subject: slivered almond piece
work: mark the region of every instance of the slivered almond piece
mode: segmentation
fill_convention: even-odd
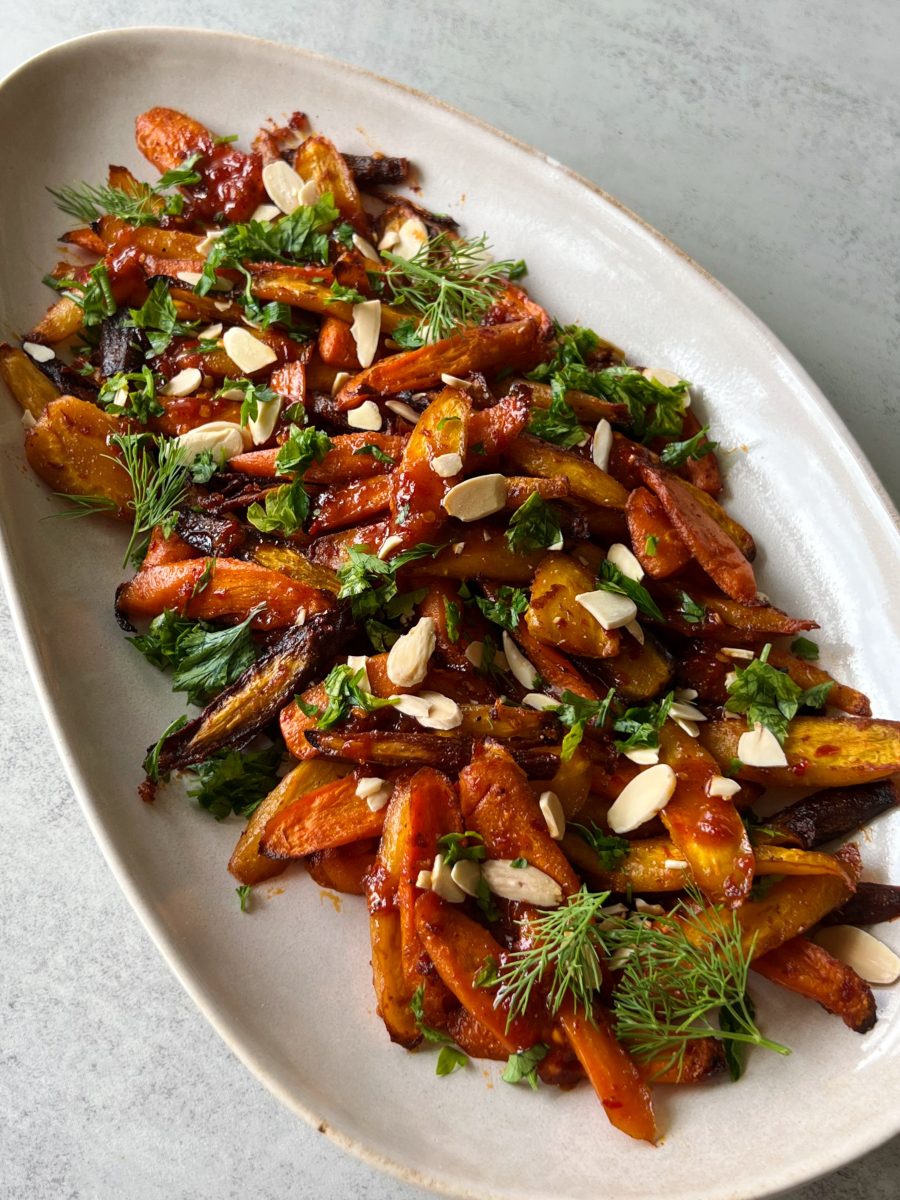
[[[470,381],[465,380],[447,373],[442,373],[441,380],[447,387],[455,388],[468,389],[471,385]]]
[[[462,903],[465,899],[466,893],[453,879],[451,869],[446,865],[443,856],[439,854],[435,858],[431,873],[431,889],[444,900],[451,903]]]
[[[417,217],[410,217],[396,229],[396,240],[391,246],[385,246],[386,237],[381,238],[380,249],[390,249],[392,253],[407,260],[412,259],[428,239],[428,233],[425,224]]]
[[[357,356],[362,367],[366,368],[371,365],[377,351],[381,325],[381,300],[373,299],[354,304],[352,308],[353,317],[351,327],[351,333],[357,348]]]
[[[281,215],[282,211],[276,204],[260,204],[251,215],[251,220],[262,222],[270,222],[276,219]]]
[[[403,539],[400,535],[392,534],[385,538],[377,552],[377,557],[382,560],[386,559],[391,552],[403,543]]]
[[[346,371],[338,371],[332,384],[331,393],[333,396],[337,394],[346,382],[351,378],[351,374]]]
[[[639,583],[644,576],[644,571],[640,563],[630,549],[622,543],[615,543],[609,547],[607,558],[629,579]]]
[[[645,766],[655,765],[659,760],[659,748],[644,747],[623,751],[625,757],[638,765]]]
[[[462,859],[455,863],[451,870],[451,877],[454,883],[464,892],[468,895],[474,897],[478,897],[481,878],[481,870],[478,863],[471,860]]]
[[[506,503],[506,480],[502,474],[487,474],[467,479],[451,487],[443,499],[442,504],[448,514],[464,522],[471,522],[493,514],[502,510]]]
[[[676,716],[672,718],[673,722],[689,736],[693,738],[699,737],[699,725],[695,721]]]
[[[347,411],[346,416],[348,423],[351,427],[371,431],[379,431],[382,426],[382,416],[377,404],[371,400],[367,400],[357,407]]]
[[[733,659],[750,660],[754,659],[756,655],[756,651],[747,648],[735,647],[720,647],[720,653]]]
[[[637,620],[629,622],[624,628],[641,646],[645,643],[645,635],[641,625]]]
[[[433,618],[423,616],[410,631],[400,636],[391,648],[387,660],[386,669],[389,680],[397,687],[415,687],[423,681],[427,673],[429,661],[435,649],[436,639]]]
[[[254,444],[261,445],[270,439],[274,431],[282,405],[282,397],[276,396],[273,400],[263,401],[258,401],[257,411],[258,415],[247,422]]]
[[[23,341],[22,348],[26,354],[36,362],[42,363],[50,361],[55,357],[55,351],[50,347],[37,343],[29,341]]]
[[[307,183],[288,163],[280,158],[264,166],[262,173],[263,184],[267,193],[273,202],[282,213],[289,214],[299,207],[314,203],[318,192],[313,184],[313,195],[309,190]]]
[[[456,728],[462,723],[462,711],[457,703],[443,694],[429,691],[422,691],[419,696],[428,706],[427,716],[418,719],[422,727],[443,730],[448,730]]]
[[[276,361],[277,356],[274,350],[264,342],[256,338],[245,329],[234,325],[226,331],[223,338],[223,344],[226,352],[244,374],[249,375],[263,369]]]
[[[674,793],[677,781],[673,769],[665,764],[658,764],[643,771],[627,784],[608,811],[607,821],[611,830],[618,835],[633,831],[659,813],[668,803]]]
[[[715,796],[729,798],[738,793],[741,789],[741,785],[735,780],[719,775],[714,775],[707,780],[706,791],[709,796]]]
[[[393,789],[391,783],[379,777],[362,777],[357,782],[355,790],[356,796],[366,801],[370,811],[378,811],[389,802]]]
[[[458,474],[462,471],[463,461],[461,457],[458,453],[452,452],[437,456],[431,460],[431,465],[436,474],[443,478],[448,478]]]
[[[539,674],[531,662],[521,651],[508,633],[504,631],[502,636],[503,648],[511,672],[517,681],[525,688],[531,691],[538,685]]]
[[[864,980],[870,984],[883,986],[895,983],[900,976],[900,958],[886,945],[877,938],[865,931],[853,926],[837,925],[822,929],[814,936],[814,941],[839,960],[849,966]]]
[[[196,250],[198,254],[204,257],[208,256],[213,246],[218,239],[223,236],[226,230],[214,230],[208,231],[204,237],[197,245]]]
[[[555,792],[549,790],[541,793],[539,800],[539,806],[551,837],[555,840],[561,840],[565,834],[566,822],[565,815],[559,798]]]
[[[176,437],[175,442],[184,452],[186,464],[190,464],[202,453],[209,450],[220,465],[243,451],[244,443],[240,426],[233,422],[215,421],[194,428]]]
[[[523,697],[523,704],[527,705],[537,710],[544,710],[557,707],[558,703],[554,698],[543,694],[531,692]]]
[[[758,722],[752,730],[742,734],[738,742],[737,755],[741,762],[747,766],[761,768],[784,767],[789,764],[782,747],[772,732]]]
[[[483,863],[481,869],[482,877],[491,892],[506,899],[534,904],[539,907],[558,907],[562,902],[563,897],[562,890],[557,882],[544,872],[530,864],[520,868],[511,866],[512,860],[489,860]]]
[[[353,245],[363,256],[374,262],[380,262],[380,257],[377,251],[368,240],[358,234],[354,233],[351,239]]]
[[[223,330],[223,323],[214,323],[198,331],[196,335],[198,340],[215,340],[221,337]]]
[[[645,378],[658,382],[668,388],[674,388],[684,381],[680,376],[670,370],[663,368],[646,368],[642,373]],[[684,403],[686,408],[690,407],[691,396],[689,387],[684,394]]]
[[[634,621],[637,615],[637,607],[631,599],[625,596],[601,590],[576,594],[576,601],[592,615],[604,629],[611,630],[623,627]]]
[[[432,872],[428,870],[420,870],[417,877],[415,886],[420,889],[425,890],[431,890],[432,884]]]
[[[348,655],[346,665],[354,672],[363,671],[363,686],[370,691],[370,682],[368,674],[368,658],[364,655]]]
[[[694,705],[682,700],[674,700],[670,706],[667,714],[674,719],[679,718],[692,721],[702,722],[707,720],[706,715]]]
[[[174,375],[161,390],[161,394],[174,397],[185,397],[195,392],[202,382],[202,374],[199,369],[192,367],[183,370]]]
[[[391,400],[385,401],[385,407],[397,415],[411,422],[414,426],[419,421],[420,414],[409,405],[401,401]]]
[[[592,438],[591,447],[591,454],[594,464],[605,472],[608,468],[613,439],[612,429],[609,421],[604,418],[598,422]]]
[[[687,869],[689,864],[686,860],[676,859],[666,859],[664,862],[664,869],[674,871]]]

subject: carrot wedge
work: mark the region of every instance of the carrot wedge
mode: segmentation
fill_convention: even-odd
[[[446,372],[461,378],[473,371],[487,371],[503,367],[528,368],[540,361],[542,350],[537,321],[529,319],[493,326],[480,326],[415,350],[385,358],[358,374],[341,389],[337,396],[338,406],[344,410],[355,407],[368,395],[389,395],[408,390],[417,391],[437,386]]]
[[[661,813],[661,817],[681,857],[688,862],[697,885],[713,903],[736,907],[748,896],[753,881],[754,855],[744,825],[731,799],[707,795],[706,784],[720,772],[715,759],[694,740],[671,722],[666,722],[660,731],[661,759],[674,770],[677,780],[675,793]]]
[[[727,595],[741,603],[751,603],[756,599],[757,587],[753,569],[743,553],[680,479],[666,469],[647,463],[640,463],[638,468],[642,481],[655,493],[674,528],[702,568]]]
[[[508,1021],[508,1005],[505,1001],[495,1006],[495,993],[490,989],[476,987],[474,980],[490,958],[496,963],[502,961],[503,948],[485,928],[470,918],[456,906],[446,903],[433,892],[425,892],[418,897],[415,908],[416,928],[426,950],[442,980],[459,1001],[497,1040],[508,1054],[531,1047],[544,1038],[546,1023],[542,1015],[530,1009]]]
[[[802,937],[795,937],[753,961],[753,970],[772,982],[817,1002],[827,1011],[840,1017],[849,1028],[859,1033],[866,1033],[877,1021],[875,1000],[871,988],[851,967],[838,961],[822,947]]]
[[[357,779],[353,774],[333,781],[305,794],[272,817],[265,827],[259,844],[260,852],[266,857],[277,859],[297,859],[317,851],[348,844],[380,834],[384,824],[385,810],[372,811],[365,800],[356,795]]]
[[[142,570],[119,591],[118,600],[119,609],[131,617],[157,616],[168,608],[197,619],[246,618],[253,609],[262,604],[266,607],[254,616],[252,624],[257,628],[270,629],[294,624],[301,613],[311,615],[331,607],[331,602],[321,591],[254,563],[224,558],[211,558],[180,561]]]
[[[658,1136],[650,1091],[635,1064],[625,1049],[615,1038],[607,1017],[595,1007],[593,1023],[587,1015],[576,1011],[571,1000],[565,1000],[557,1018],[583,1067],[612,1125],[633,1138],[655,1144]]]

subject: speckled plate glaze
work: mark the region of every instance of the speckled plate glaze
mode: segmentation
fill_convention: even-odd
[[[135,796],[144,749],[181,709],[164,681],[127,647],[113,620],[112,605],[124,541],[123,532],[104,523],[43,521],[60,506],[24,465],[19,414],[8,400],[0,406],[2,569],[26,654],[75,791],[115,875],[173,970],[227,1043],[281,1100],[338,1142],[388,1171],[456,1196],[526,1200],[744,1200],[771,1195],[837,1167],[900,1130],[900,1075],[897,1071],[900,992],[880,990],[878,1027],[863,1039],[811,1005],[759,981],[754,986],[765,1029],[794,1048],[787,1060],[757,1052],[741,1085],[656,1090],[664,1142],[655,1150],[612,1131],[587,1087],[568,1094],[506,1087],[495,1067],[479,1064],[446,1080],[435,1078],[433,1054],[409,1055],[390,1044],[374,1010],[363,902],[326,896],[300,871],[261,888],[252,916],[241,916],[225,864],[238,828],[213,823],[174,790],[148,808]],[[872,696],[875,714],[900,716],[900,691],[890,628],[899,609],[897,517],[849,434],[815,386],[775,337],[725,290],[652,229],[600,191],[549,159],[428,98],[359,70],[294,49],[228,34],[143,28],[104,33],[66,43],[30,61],[0,86],[0,332],[10,340],[48,303],[39,279],[55,258],[54,238],[66,225],[44,188],[80,179],[101,180],[110,160],[153,174],[135,153],[131,132],[134,115],[157,103],[184,109],[219,131],[249,138],[262,118],[301,109],[345,151],[405,154],[421,168],[424,202],[456,215],[470,234],[488,230],[501,256],[527,256],[533,294],[562,319],[588,322],[641,361],[672,368],[697,383],[727,457],[731,509],[758,535],[763,585],[786,609],[820,618],[825,664]],[[896,817],[877,823],[863,845],[869,878],[900,878]],[[900,929],[884,934],[900,950]]]

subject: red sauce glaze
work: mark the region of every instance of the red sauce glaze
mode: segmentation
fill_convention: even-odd
[[[835,755],[840,753],[840,747],[832,744],[825,744],[816,748],[815,755],[818,757],[826,757]]]
[[[265,199],[262,177],[262,157],[258,154],[246,154],[227,144],[216,147],[197,164],[195,169],[201,176],[201,181],[185,190],[186,199],[185,214],[189,219],[211,221],[221,214],[231,222],[245,222]]]

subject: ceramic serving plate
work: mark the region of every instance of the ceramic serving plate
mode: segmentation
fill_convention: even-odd
[[[240,914],[225,865],[238,825],[214,823],[174,789],[149,807],[136,797],[144,749],[182,709],[163,678],[126,644],[112,617],[125,534],[102,520],[46,521],[61,505],[25,467],[17,407],[5,396],[0,407],[2,567],[20,635],[72,785],[112,870],[173,970],[227,1043],[278,1097],[348,1149],[407,1179],[464,1197],[648,1200],[739,1200],[767,1196],[837,1167],[900,1129],[900,991],[879,991],[879,1024],[863,1039],[812,1005],[759,982],[754,985],[765,1031],[794,1048],[787,1060],[757,1051],[741,1084],[656,1090],[664,1142],[654,1149],[614,1132],[587,1086],[566,1094],[505,1086],[494,1066],[479,1064],[446,1079],[435,1078],[433,1053],[413,1056],[390,1044],[374,1011],[364,902],[326,897],[302,871],[260,888],[251,918]],[[153,177],[132,146],[132,119],[153,104],[183,108],[219,132],[249,138],[263,118],[301,109],[345,151],[402,153],[420,167],[424,203],[456,215],[470,235],[489,231],[499,256],[527,257],[533,294],[561,319],[589,323],[641,362],[670,367],[698,384],[728,462],[729,505],[761,542],[761,586],[789,611],[820,618],[825,665],[871,695],[876,715],[900,716],[900,687],[888,625],[899,608],[897,518],[852,439],[818,390],[776,338],[715,281],[613,200],[549,159],[432,100],[356,69],[286,47],[219,33],[145,28],[105,33],[61,45],[24,65],[0,87],[0,331],[7,340],[32,322],[49,301],[39,279],[58,257],[54,239],[67,225],[44,188],[84,179],[101,182],[110,161]],[[900,878],[896,818],[877,823],[863,845],[869,878]],[[900,929],[884,934],[900,950]]]

